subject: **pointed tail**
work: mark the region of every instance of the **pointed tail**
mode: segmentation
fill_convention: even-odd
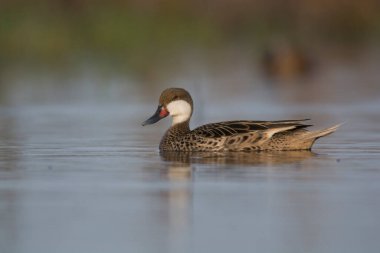
[[[314,131],[312,131],[306,135],[304,139],[317,139],[324,136],[328,135],[336,131],[343,123],[341,123],[325,129]]]

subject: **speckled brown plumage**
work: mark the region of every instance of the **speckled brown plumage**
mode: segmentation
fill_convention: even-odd
[[[189,125],[193,104],[191,97],[187,91],[179,88],[172,88],[164,91],[160,98],[159,110],[151,117],[157,117],[157,113],[164,115],[158,119],[156,118],[153,123],[166,116],[171,112],[163,113],[167,111],[170,103],[177,100],[186,101],[192,108],[187,120],[174,124],[167,130],[162,139],[159,146],[161,151],[249,151],[272,150],[309,150],[316,139],[334,132],[340,126],[338,125],[323,130],[315,131],[309,131],[305,129],[311,125],[301,123],[306,120],[257,121],[231,121],[215,123],[204,125],[190,131]],[[152,124],[152,118],[143,124]]]

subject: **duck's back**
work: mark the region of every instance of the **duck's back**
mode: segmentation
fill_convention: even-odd
[[[279,150],[287,147],[286,142],[288,140],[287,136],[296,136],[302,133],[309,132],[303,129],[311,125],[300,124],[303,120],[284,120],[280,121],[231,121],[208,124],[199,127],[190,132],[190,136],[195,136],[199,139],[195,148],[209,151],[213,150],[218,151],[238,151],[269,150]],[[279,133],[284,133],[280,135]]]
[[[305,150],[310,149],[315,140],[336,130],[337,126],[327,129],[319,131],[309,131],[304,128],[312,125],[301,124],[304,120],[284,120],[280,121],[231,121],[207,124],[199,127],[193,130],[183,134],[178,134],[178,130],[174,128],[168,130],[161,143],[160,150],[186,151],[232,151],[277,150]]]

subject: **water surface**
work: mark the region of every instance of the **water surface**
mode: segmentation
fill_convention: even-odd
[[[380,218],[380,128],[377,102],[341,106],[297,107],[266,107],[267,118],[260,117],[260,113],[250,113],[258,119],[278,119],[308,115],[319,128],[346,121],[345,125],[336,133],[317,142],[312,152],[243,153],[229,154],[218,153],[178,154],[160,154],[157,148],[161,135],[170,122],[161,122],[156,125],[142,128],[139,124],[154,111],[154,107],[135,104],[78,106],[74,105],[54,106],[2,107],[0,115],[0,252],[254,252],[377,252],[379,248]],[[224,109],[225,115],[215,114],[221,107],[212,105],[195,116],[193,125],[225,119],[233,114],[237,119],[251,116],[243,109],[247,104],[238,104]]]

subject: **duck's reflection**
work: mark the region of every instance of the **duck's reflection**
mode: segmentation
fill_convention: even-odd
[[[225,165],[236,165],[245,166],[265,165],[286,164],[297,163],[310,158],[316,155],[315,153],[308,151],[280,151],[276,152],[162,152],[160,153],[162,160],[172,162],[169,167],[181,167],[183,168],[192,164],[202,164]]]
[[[192,178],[192,168],[189,164],[174,162],[165,164],[164,169],[160,170],[160,177],[168,183],[168,189],[163,189],[160,193],[160,200],[159,205],[163,205],[163,210],[167,210],[163,217],[161,212],[159,220],[168,228],[167,236],[168,234],[168,244],[169,252],[179,252],[181,249],[189,247],[189,236],[191,236],[192,224],[192,215],[193,191],[191,182]]]
[[[168,233],[170,240],[170,249],[175,252],[189,243],[187,239],[192,232],[193,214],[196,203],[196,198],[193,187],[194,173],[196,167],[203,165],[212,166],[218,175],[225,174],[227,168],[231,172],[230,168],[241,168],[242,166],[251,167],[268,166],[294,163],[298,165],[302,161],[315,156],[313,152],[304,151],[300,152],[269,152],[247,153],[241,152],[221,153],[211,152],[213,153],[203,152],[161,152],[160,155],[166,167],[160,171],[163,178],[169,182],[170,188],[161,193],[162,200],[160,204],[165,206],[167,213],[167,222],[169,229]],[[239,171],[238,175],[247,175]]]

